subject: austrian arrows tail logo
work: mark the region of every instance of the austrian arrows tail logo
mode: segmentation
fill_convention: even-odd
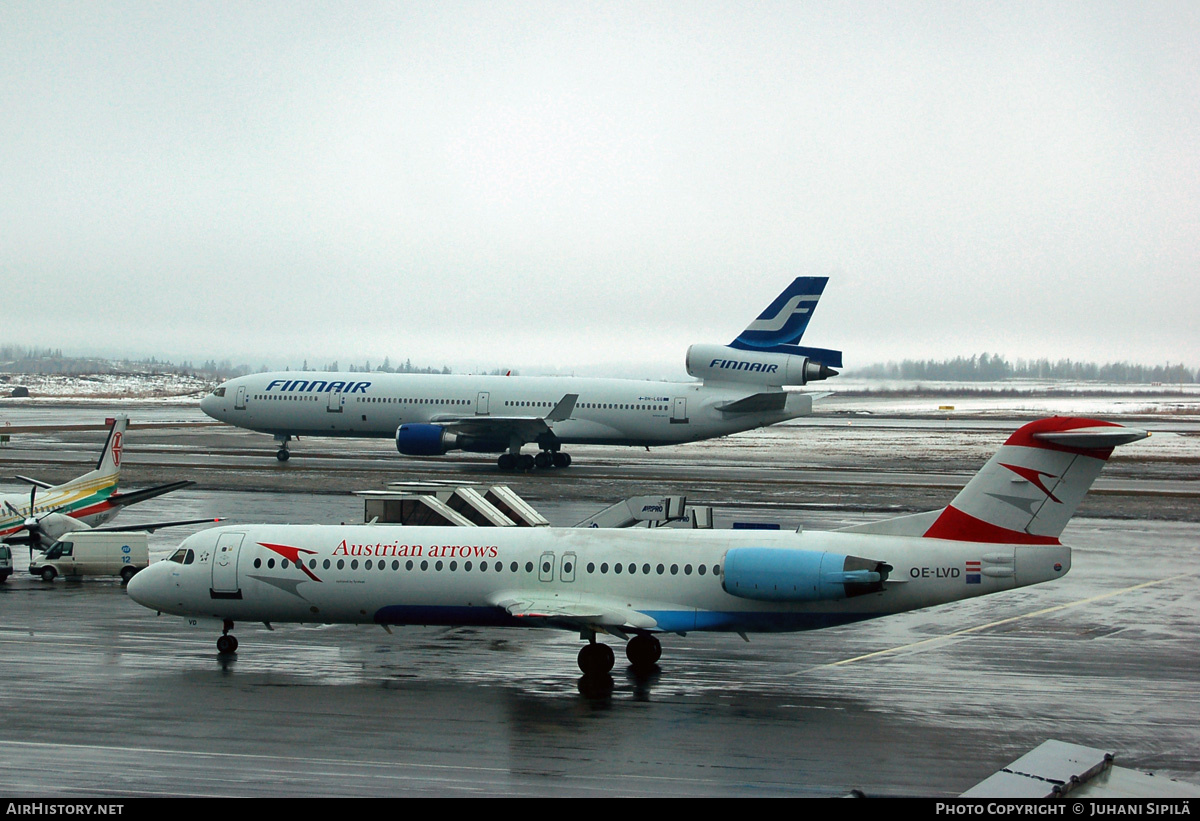
[[[122,441],[123,435],[120,431],[113,434],[112,455],[114,466],[119,467],[121,462],[122,448]]]
[[[1044,484],[1041,477],[1045,477],[1053,479],[1058,479],[1059,477],[1053,474],[1046,473],[1032,468],[1001,463],[1002,466],[1010,470],[1036,487],[1040,490],[1051,500],[1060,504],[1062,503]]]

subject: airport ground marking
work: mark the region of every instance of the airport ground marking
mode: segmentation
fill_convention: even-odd
[[[1076,607],[1125,594],[1130,592],[1197,575],[1193,573],[1185,573],[1141,583],[1117,590],[1019,615],[962,629],[943,636],[937,636],[900,646],[877,651],[822,665],[816,667],[838,667],[923,646],[938,642],[947,641],[968,634],[1014,622]],[[807,671],[798,671],[788,675],[797,676]]]

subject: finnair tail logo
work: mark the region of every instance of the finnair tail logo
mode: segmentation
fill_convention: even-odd
[[[799,314],[803,316],[809,313],[819,298],[819,295],[794,295],[771,317],[766,312],[746,328],[746,332],[769,333],[774,333],[782,330],[795,315]]]

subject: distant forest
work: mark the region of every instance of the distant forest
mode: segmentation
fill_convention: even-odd
[[[1007,361],[1002,355],[983,354],[944,360],[905,360],[844,371],[848,377],[913,381],[949,381],[972,382],[1026,379],[1175,384],[1200,382],[1200,371],[1177,365],[1150,366],[1120,362],[1098,364],[1065,359],[1052,362],[1048,359]],[[177,373],[215,379],[225,379],[256,372],[291,369],[259,365],[256,369],[246,364],[233,364],[230,360],[176,363],[155,358],[115,360],[65,356],[60,349],[40,349],[0,344],[0,372],[18,374]],[[296,370],[449,374],[453,371],[446,365],[440,368],[415,365],[408,359],[395,365],[388,356],[382,363],[374,366],[368,361],[341,366],[335,361],[312,367],[306,360]],[[496,369],[488,372],[493,375],[518,374],[516,370]]]
[[[291,368],[271,368],[264,364],[255,369],[245,363],[236,365],[227,359],[220,362],[210,359],[199,364],[188,361],[177,363],[153,357],[139,360],[126,359],[120,360],[64,356],[61,349],[40,349],[6,344],[0,346],[0,372],[15,374],[92,374],[115,373],[169,373],[200,376],[206,378],[225,379],[252,373],[276,370],[291,370]],[[408,358],[401,364],[393,365],[389,356],[382,363],[372,368],[370,361],[341,368],[336,361],[312,368],[306,360],[297,370],[405,373],[451,374],[449,366],[437,367],[415,366]],[[506,370],[494,370],[492,374],[504,374]]]
[[[1064,359],[1053,362],[1047,359],[1030,360],[1018,359],[1014,364],[1001,356],[984,353],[979,355],[945,360],[906,360],[873,365],[847,372],[847,376],[870,379],[949,381],[1001,381],[1011,379],[1045,379],[1123,383],[1165,383],[1172,384],[1200,382],[1200,370],[1192,370],[1182,365],[1164,365],[1150,366],[1121,362],[1101,364]]]

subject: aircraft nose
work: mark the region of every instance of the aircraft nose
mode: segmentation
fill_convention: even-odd
[[[215,418],[214,413],[216,409],[216,397],[212,394],[208,394],[201,399],[200,404],[201,410],[207,415]]]
[[[139,604],[147,608],[161,611],[170,574],[169,569],[164,567],[170,562],[159,562],[149,566],[132,577],[125,588],[129,597]]]

